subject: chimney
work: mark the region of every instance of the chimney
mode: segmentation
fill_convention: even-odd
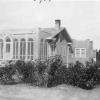
[[[61,24],[61,20],[57,19],[56,21],[55,19],[55,27],[58,31],[60,28]]]

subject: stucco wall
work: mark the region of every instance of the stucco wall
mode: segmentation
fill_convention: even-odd
[[[81,63],[85,63],[87,61],[91,60],[93,58],[94,54],[93,46],[93,42],[88,39],[86,40],[81,41],[79,40],[74,40],[73,38],[73,45],[72,43],[73,51],[74,51],[73,54],[73,62],[78,61],[83,62]],[[86,48],[86,58],[76,58],[75,55],[75,48]]]

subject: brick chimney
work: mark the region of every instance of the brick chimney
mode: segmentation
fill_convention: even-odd
[[[55,19],[55,27],[58,31],[60,28],[61,24],[61,20],[57,19],[56,21]]]

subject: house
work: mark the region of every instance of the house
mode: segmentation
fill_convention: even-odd
[[[19,29],[5,30],[0,32],[0,59],[1,61],[10,60],[32,60],[39,59],[43,60],[46,59],[51,56],[57,55],[61,55],[63,59],[64,63],[66,63],[68,62],[67,58],[69,45],[72,44],[72,40],[66,29],[67,28],[61,27],[61,21],[59,20],[55,20],[55,27],[53,28],[46,28],[28,29]]]
[[[76,61],[77,60],[84,62],[92,58],[93,48],[93,44],[92,42],[88,40],[84,41],[85,42],[75,40],[71,38],[65,27],[61,27],[61,21],[59,20],[55,20],[55,27],[53,28],[42,28],[24,29],[20,29],[4,30],[0,31],[0,59],[1,61],[12,60],[26,60],[24,61],[39,59],[44,60],[51,56],[60,55],[61,55],[62,59],[63,59],[63,63],[68,65],[68,63],[72,63]]]

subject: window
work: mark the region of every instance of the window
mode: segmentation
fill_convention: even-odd
[[[51,55],[54,56],[55,49],[55,45],[53,44],[51,44]]]
[[[40,59],[43,59],[43,39],[41,39],[40,42]]]
[[[34,43],[33,39],[29,39],[28,42],[28,59],[32,60],[33,59],[34,49]]]
[[[86,48],[75,48],[75,57],[78,58],[86,58]]]
[[[86,57],[86,49],[84,48],[82,49],[81,50],[81,57],[84,58]]]
[[[11,42],[9,38],[7,39],[6,40],[6,53],[10,53],[10,42]]]
[[[25,60],[26,54],[26,43],[25,39],[21,39],[20,44],[20,58],[21,60]]]
[[[40,59],[43,60],[47,59],[47,41],[42,39],[40,41]]]
[[[18,59],[18,40],[16,39],[14,39],[13,44],[13,57],[14,59]]]
[[[3,41],[4,40],[0,39],[0,59],[3,59]]]
[[[44,59],[47,59],[47,41],[45,39],[44,44]]]
[[[81,53],[79,48],[75,48],[75,57],[81,57]]]

